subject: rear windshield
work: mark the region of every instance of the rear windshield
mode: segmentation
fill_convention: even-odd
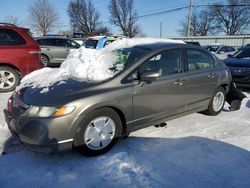
[[[211,52],[215,52],[220,48],[217,46],[209,46],[205,48]]]
[[[96,49],[94,48],[96,48],[98,41],[99,40],[87,39],[83,42],[83,46],[86,48]]]
[[[22,45],[26,44],[26,42],[21,35],[19,35],[16,31],[9,29],[0,29],[0,45]]]

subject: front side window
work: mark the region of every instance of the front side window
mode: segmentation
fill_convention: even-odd
[[[19,35],[16,31],[9,29],[0,29],[0,45],[22,45],[26,44],[26,42],[23,38],[23,37]]]
[[[203,51],[199,50],[191,49],[187,49],[187,57],[188,63],[187,67],[188,71],[198,70],[203,69],[210,68],[214,66],[214,62],[212,61],[212,57],[207,53]]]
[[[141,72],[150,71],[154,72],[159,73],[160,77],[167,76],[178,73],[182,72],[182,50],[180,49],[175,49],[171,50],[168,50],[160,53],[154,56],[147,61],[141,65]]]

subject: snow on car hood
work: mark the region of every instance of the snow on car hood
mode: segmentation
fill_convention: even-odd
[[[148,38],[136,38],[130,39],[124,38],[119,40],[115,41],[104,48],[96,50],[92,49],[88,49],[84,47],[71,51],[67,58],[61,65],[59,69],[51,68],[44,68],[33,72],[23,78],[20,85],[17,89],[18,90],[21,88],[29,86],[33,88],[42,88],[41,93],[47,92],[50,86],[57,82],[58,83],[62,84],[65,82],[62,80],[66,80],[70,78],[75,78],[83,80],[101,81],[113,77],[117,73],[109,69],[114,66],[114,62],[116,62],[117,58],[113,52],[118,49],[127,48],[142,44],[160,43],[164,42],[169,43],[185,43],[182,41],[168,39]],[[120,70],[121,68],[116,69]]]

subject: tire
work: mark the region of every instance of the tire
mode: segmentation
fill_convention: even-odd
[[[45,68],[46,67],[49,66],[50,62],[49,58],[45,55],[42,54],[41,57],[41,62]]]
[[[20,77],[18,71],[10,67],[6,66],[0,66],[0,92],[6,92],[13,91],[19,83],[20,81]]]
[[[116,144],[118,140],[122,135],[122,122],[119,116],[115,111],[110,108],[104,107],[106,108],[101,108],[94,111],[90,113],[82,120],[80,124],[76,130],[74,138],[74,147],[81,153],[88,156],[95,156],[103,154],[109,151]],[[105,139],[106,136],[110,139]]]
[[[220,88],[217,88],[213,95],[213,97],[212,97],[207,110],[202,113],[209,115],[214,116],[215,116],[219,114],[222,110],[224,106],[226,98],[226,93],[224,88],[222,87],[218,87]]]

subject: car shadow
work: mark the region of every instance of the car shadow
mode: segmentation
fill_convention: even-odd
[[[32,187],[41,187],[45,186],[50,187],[70,187],[74,186],[85,187],[183,187],[250,187],[250,181],[249,177],[250,171],[250,152],[237,146],[224,142],[201,137],[166,138],[140,137],[132,136],[122,140],[110,151],[102,156],[94,157],[86,157],[76,152],[66,152],[49,155],[31,152],[22,147],[18,152],[11,151],[0,157],[0,164],[2,171],[0,177],[0,182],[7,187],[23,186],[28,185]],[[10,180],[15,176],[15,181]]]

